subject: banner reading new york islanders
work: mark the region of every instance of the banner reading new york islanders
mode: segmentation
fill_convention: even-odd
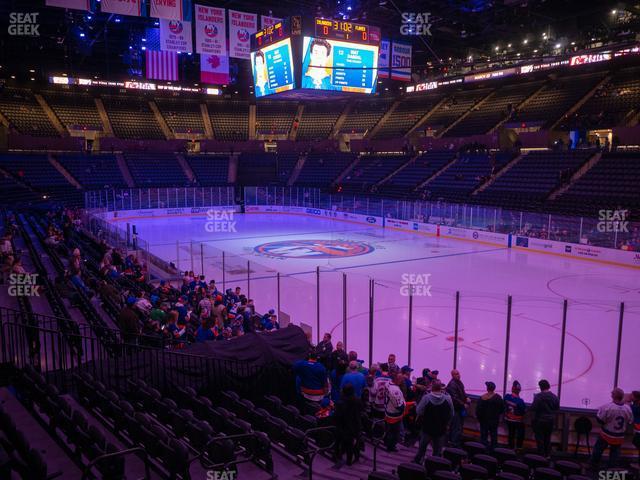
[[[250,59],[250,36],[257,31],[257,14],[248,13],[231,10],[228,11],[229,19],[229,39],[230,49],[229,56],[233,58]]]
[[[196,53],[211,55],[226,56],[227,52],[226,26],[225,17],[225,9],[195,4],[195,11],[196,37]]]

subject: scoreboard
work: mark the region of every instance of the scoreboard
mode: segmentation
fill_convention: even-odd
[[[379,46],[381,38],[380,29],[376,27],[369,26],[341,20],[335,20],[320,18],[315,18],[315,37],[353,42]]]
[[[290,36],[288,20],[283,20],[256,32],[255,34],[251,36],[251,51],[256,50],[289,37]]]
[[[379,28],[347,21],[321,18],[307,19],[294,16],[258,31],[251,38],[251,55],[256,97],[275,94],[319,98],[323,96],[334,96],[340,93],[363,93],[367,94],[375,92],[378,74],[378,59],[381,34]]]

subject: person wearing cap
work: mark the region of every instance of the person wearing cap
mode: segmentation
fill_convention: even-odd
[[[452,400],[448,393],[445,391],[441,382],[437,380],[431,384],[431,391],[424,395],[417,407],[417,418],[416,422],[421,428],[420,441],[418,451],[414,459],[415,463],[421,464],[429,444],[431,442],[434,456],[440,456],[444,445],[447,429],[454,414],[454,409]]]
[[[315,414],[320,408],[320,403],[328,391],[328,378],[326,369],[322,363],[318,362],[317,355],[313,350],[308,355],[306,360],[301,360],[293,364],[293,371],[296,376],[296,383],[299,387],[300,394],[304,400],[305,413]]]
[[[351,360],[348,365],[348,369],[344,376],[343,376],[339,387],[343,390],[346,385],[351,384],[353,388],[354,395],[358,398],[362,398],[363,392],[365,388],[366,384],[366,380],[364,375],[359,371],[359,363],[355,360]]]
[[[415,398],[415,394],[412,382],[410,376],[413,369],[407,365],[405,365],[400,368],[400,374],[404,380],[400,386],[404,396],[407,401],[413,401]]]
[[[447,393],[450,395],[453,402],[455,412],[451,422],[449,436],[449,442],[454,446],[458,446],[461,444],[461,440],[464,423],[464,419],[466,416],[466,410],[470,402],[469,398],[467,396],[463,382],[462,383],[460,372],[456,369],[454,369],[450,372],[452,377],[446,388]]]
[[[505,417],[508,433],[508,447],[511,449],[516,448],[522,450],[525,430],[524,419],[526,408],[524,400],[520,397],[521,385],[517,380],[513,382],[511,393],[506,394],[504,398],[505,406]]]
[[[599,466],[602,455],[607,447],[609,448],[609,458],[607,467],[610,468],[616,467],[621,447],[624,442],[625,433],[629,424],[633,423],[634,417],[630,406],[624,402],[624,391],[620,388],[614,388],[611,393],[611,397],[612,401],[604,405],[599,408],[596,417],[598,422],[601,426],[600,434],[593,448],[591,460],[591,464],[594,469]]]
[[[496,387],[495,383],[491,381],[484,382],[488,391],[480,397],[476,409],[476,416],[480,424],[480,434],[482,443],[492,452],[497,446],[498,427],[500,417],[504,411],[504,402],[501,396],[495,392]]]
[[[543,456],[548,457],[550,453],[551,441],[556,415],[559,410],[560,406],[558,397],[550,391],[550,385],[547,380],[543,379],[538,382],[539,387],[541,391],[534,396],[534,400],[530,408],[533,414],[532,426],[534,431],[538,453]]]

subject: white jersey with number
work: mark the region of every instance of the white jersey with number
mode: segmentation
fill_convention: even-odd
[[[613,401],[600,407],[596,416],[602,424],[601,431],[601,437],[610,444],[621,445],[624,441],[625,432],[629,424],[633,424],[633,414],[631,408],[626,404],[618,404]]]

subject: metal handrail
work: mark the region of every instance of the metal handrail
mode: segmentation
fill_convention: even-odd
[[[142,454],[145,467],[145,480],[151,478],[150,473],[150,468],[148,456],[147,452],[141,447],[134,447],[134,448],[123,450],[102,455],[93,459],[90,463],[85,466],[81,480],[84,480],[90,478],[89,475],[91,470],[97,463],[107,459],[115,458],[121,456],[125,456],[134,453],[140,453]]]

